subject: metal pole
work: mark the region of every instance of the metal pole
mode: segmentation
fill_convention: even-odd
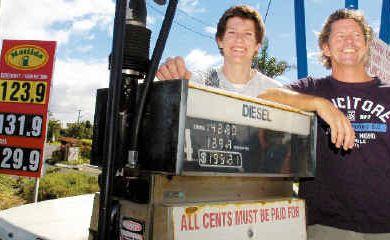
[[[109,234],[110,230],[112,203],[113,182],[115,167],[115,158],[118,148],[118,140],[119,106],[121,86],[121,82],[123,58],[123,51],[125,31],[126,0],[117,0],[116,3],[112,48],[110,78],[108,99],[107,108],[107,116],[106,131],[107,139],[106,154],[104,154],[107,158],[106,165],[103,169],[102,176],[102,188],[100,192],[100,203],[98,229],[98,239],[103,240],[110,239]]]
[[[36,203],[38,202],[38,196],[39,188],[40,178],[35,178],[34,192],[33,195],[33,202]]]
[[[304,0],[294,0],[295,20],[295,25],[296,43],[297,65],[297,71],[298,79],[306,77],[308,74],[307,58],[306,39],[305,23]]]
[[[390,0],[383,0],[382,4],[381,23],[380,28],[380,32],[379,36],[381,40],[382,40],[388,44],[390,43]]]
[[[350,9],[358,9],[358,0],[345,0],[345,8]]]

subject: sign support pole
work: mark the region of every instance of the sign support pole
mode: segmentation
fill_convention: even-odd
[[[38,202],[38,196],[39,188],[40,178],[35,178],[34,192],[33,195],[33,202],[36,203]]]

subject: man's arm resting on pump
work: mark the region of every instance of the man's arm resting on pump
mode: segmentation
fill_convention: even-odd
[[[331,102],[324,98],[314,96],[300,93],[288,89],[280,88],[270,88],[259,95],[258,97],[264,99],[287,105],[306,111],[311,111],[315,112],[330,126],[331,130],[331,140],[339,149],[342,145],[345,150],[353,148],[355,139],[355,133],[352,127],[350,122],[343,113],[334,106]]]

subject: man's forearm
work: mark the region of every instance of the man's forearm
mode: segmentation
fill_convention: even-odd
[[[327,104],[327,100],[322,98],[310,95],[299,93],[288,89],[280,88],[271,88],[258,95],[259,99],[260,98],[287,105],[306,111],[318,111],[319,105],[323,104]]]

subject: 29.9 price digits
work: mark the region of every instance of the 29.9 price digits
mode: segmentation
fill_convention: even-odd
[[[37,149],[18,148],[10,147],[0,147],[0,168],[4,169],[17,170],[21,170],[26,171],[35,172],[39,169],[40,155],[40,151]]]
[[[45,99],[47,83],[42,81],[30,81],[8,80],[0,80],[0,102],[28,103],[37,104],[45,104]]]
[[[0,135],[14,136],[35,137],[40,137],[42,133],[42,116],[38,115],[14,114],[16,113],[0,113]]]

